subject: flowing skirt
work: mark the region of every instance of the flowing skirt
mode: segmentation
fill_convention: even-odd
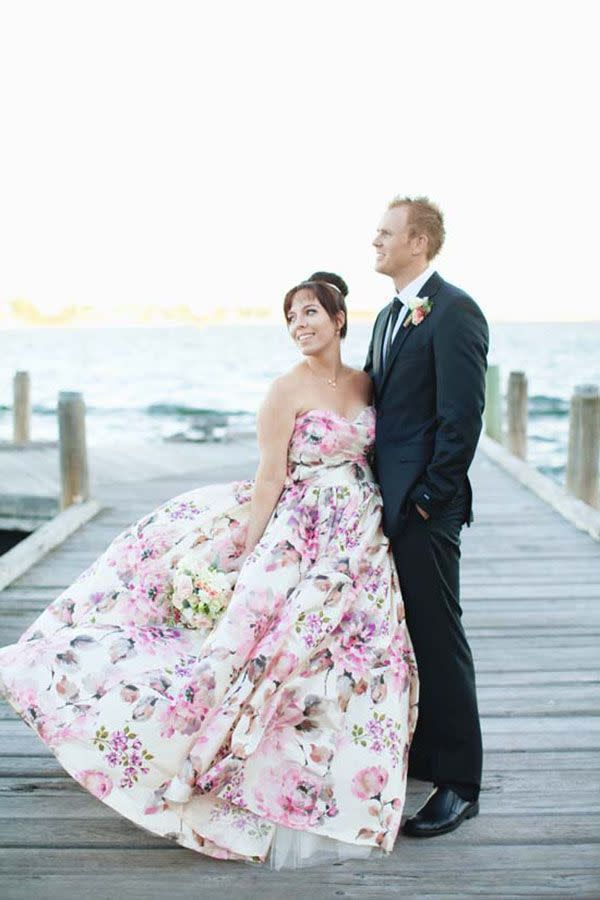
[[[381,498],[376,485],[322,483],[318,480],[286,487],[259,544],[240,569],[239,560],[246,536],[252,481],[208,485],[173,498],[118,535],[102,555],[43,611],[16,643],[0,650],[0,692],[50,749],[67,772],[95,796],[140,827],[216,858],[266,862],[275,869],[391,852],[400,825],[406,787],[408,751],[416,723],[418,691],[417,672],[390,547],[381,530]],[[190,555],[230,573],[234,589],[227,609],[213,626],[202,629],[173,626],[169,598],[180,560]]]

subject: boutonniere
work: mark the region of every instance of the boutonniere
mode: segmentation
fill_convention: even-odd
[[[418,326],[432,310],[432,304],[428,297],[417,297],[407,301],[407,305],[411,311],[411,315],[406,318],[404,324],[405,329],[411,325]]]

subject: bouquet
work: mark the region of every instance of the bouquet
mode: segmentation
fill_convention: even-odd
[[[185,556],[179,561],[174,574],[170,598],[172,607],[170,624],[194,628],[211,628],[226,608],[232,595],[231,577],[221,571],[214,565]]]

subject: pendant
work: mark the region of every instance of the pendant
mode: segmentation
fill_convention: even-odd
[[[327,383],[333,387],[335,389],[337,386],[336,380],[334,379],[327,379]]]

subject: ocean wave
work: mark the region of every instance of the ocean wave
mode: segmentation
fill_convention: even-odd
[[[135,413],[152,417],[175,418],[190,418],[215,424],[221,421],[225,423],[233,419],[234,421],[242,418],[255,419],[255,414],[242,410],[222,410],[210,408],[187,406],[183,404],[156,403],[145,407],[119,407],[86,405],[86,413],[99,416],[108,416],[117,418]],[[39,416],[55,416],[58,410],[56,405],[47,406],[42,404],[34,404],[31,408],[32,413]],[[0,412],[11,412],[13,406],[9,404],[0,404]]]
[[[137,411],[135,408],[103,407],[97,407],[86,404],[85,407],[86,414],[101,415],[118,417]],[[47,406],[40,404],[34,404],[31,408],[32,413],[38,416],[56,416],[59,408],[55,405],[51,406]],[[6,410],[7,411],[12,410],[12,406],[4,406],[0,405],[0,411]],[[142,408],[141,412],[146,412]]]
[[[183,403],[172,403],[158,402],[142,407],[119,407],[86,405],[86,413],[95,416],[116,418],[133,414],[155,418],[193,420],[195,424],[215,426],[255,421],[256,414],[247,410],[214,408],[190,406]],[[547,417],[564,418],[569,415],[570,407],[569,400],[554,395],[531,395],[528,399],[528,413],[531,418]],[[57,416],[57,405],[33,404],[32,413],[38,416]],[[0,404],[0,414],[12,412],[12,404]]]
[[[558,437],[553,437],[537,434],[532,434],[528,434],[528,439],[536,443],[549,444],[560,445],[561,443]]]
[[[32,413],[42,416],[56,415],[57,411],[56,406],[52,407],[46,407],[42,405],[33,405],[31,408]],[[12,412],[13,406],[9,404],[0,404],[0,413]]]
[[[528,409],[529,415],[533,417],[542,416],[557,416],[561,417],[568,416],[570,407],[569,401],[559,397],[543,395],[531,395],[528,401]]]
[[[37,416],[56,416],[58,411],[57,406],[46,406],[38,404],[33,404],[30,411]],[[121,410],[113,408],[101,409],[102,408],[96,409],[92,407],[86,406],[86,413],[90,413],[105,412],[111,415],[127,412],[127,410]],[[0,404],[0,412],[7,412],[12,411],[13,407],[10,405],[4,405]]]
[[[566,471],[566,465],[550,465],[538,464],[536,467],[541,473],[557,480],[562,481]]]
[[[249,416],[251,414],[246,411],[238,410],[218,410],[210,408],[198,407],[192,407],[179,404],[156,403],[150,405],[143,410],[147,415],[166,417],[174,416],[179,417],[203,417],[207,419],[215,419],[220,418],[226,420],[231,417]]]

